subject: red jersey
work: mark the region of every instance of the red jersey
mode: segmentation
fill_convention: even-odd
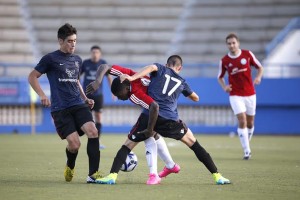
[[[229,82],[232,86],[232,90],[229,95],[246,96],[250,96],[256,93],[255,92],[255,91],[252,79],[251,72],[251,66],[253,66],[258,69],[258,68],[262,67],[261,63],[257,60],[255,56],[251,51],[245,50],[241,50],[240,54],[236,56],[233,56],[228,53],[228,54],[224,56],[220,62],[219,67],[219,71],[218,78],[223,78],[227,70],[228,74]]]
[[[130,97],[129,96],[130,101],[137,105],[139,105],[143,107],[144,108],[149,109],[150,104],[155,101],[147,94],[147,92],[148,86],[150,82],[150,81],[149,77],[145,76],[144,78],[138,79],[134,81],[130,82],[131,86]],[[115,65],[113,65],[110,71],[110,74],[115,76],[119,76],[123,74],[126,74],[131,76],[137,73],[130,69]]]

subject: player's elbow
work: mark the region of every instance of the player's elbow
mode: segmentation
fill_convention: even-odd
[[[153,101],[150,105],[150,109],[152,109],[158,112],[159,108],[159,107],[158,103],[154,101],[154,103]]]

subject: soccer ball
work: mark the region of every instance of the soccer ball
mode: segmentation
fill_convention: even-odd
[[[138,163],[138,161],[137,157],[134,152],[130,152],[127,156],[125,163],[122,165],[120,170],[125,172],[129,172],[134,170],[136,167]]]

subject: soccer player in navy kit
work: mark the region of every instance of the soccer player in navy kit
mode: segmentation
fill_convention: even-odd
[[[193,151],[200,162],[202,162],[211,173],[216,184],[228,184],[231,182],[222,176],[218,171],[211,157],[206,151],[198,142],[189,128],[179,118],[177,110],[177,101],[181,93],[187,97],[194,101],[198,101],[199,99],[198,95],[190,89],[190,88],[183,78],[178,74],[182,68],[182,61],[181,57],[177,55],[173,55],[168,58],[166,67],[157,63],[145,67],[142,71],[130,76],[125,74],[120,77],[122,81],[126,79],[132,82],[150,73],[150,79],[151,81],[148,88],[148,93],[159,106],[159,114],[156,123],[154,127],[154,131],[165,137],[174,138],[172,139],[180,140],[188,146]],[[114,184],[118,174],[114,171],[118,163],[126,159],[126,155],[130,152],[129,148],[123,145],[119,151],[112,166],[110,174],[108,176],[96,180],[97,183],[108,184]],[[133,140],[140,135],[150,135],[149,130],[147,128],[148,120],[151,121],[148,109],[144,109],[137,122],[133,130],[129,136]],[[121,161],[115,161],[120,159]]]
[[[87,183],[94,183],[97,178],[101,177],[98,171],[100,159],[98,132],[93,121],[93,118],[90,109],[94,106],[94,101],[87,98],[82,88],[79,80],[80,70],[82,62],[81,58],[77,55],[73,54],[75,50],[77,29],[69,24],[67,23],[58,29],[58,41],[61,48],[42,57],[42,58],[35,68],[29,75],[28,80],[31,86],[36,92],[39,95],[42,105],[46,107],[51,107],[51,112],[57,132],[61,139],[66,139],[68,143],[66,149],[67,162],[65,167],[64,176],[66,181],[70,182],[74,175],[74,171],[75,163],[80,145],[80,141],[79,136],[86,134],[88,138],[87,148],[87,152],[89,159],[89,171],[87,179]],[[47,76],[50,84],[51,96],[51,102],[41,88],[38,79],[44,72]]]
[[[88,84],[89,84],[96,79],[96,74],[98,67],[102,64],[106,64],[106,61],[101,58],[102,56],[102,52],[100,47],[96,45],[95,45],[91,47],[91,58],[83,61],[81,70],[81,74],[84,74],[83,87],[84,88],[86,88]],[[93,108],[92,109],[94,112],[94,117],[96,125],[99,135],[100,138],[101,136],[101,126],[102,128],[101,119],[101,111],[103,107],[103,88],[101,83],[99,87],[93,94],[88,94],[87,97],[94,100],[95,103]],[[109,83],[110,86],[112,81],[112,80],[111,76],[107,74],[107,78]],[[100,149],[105,147],[102,145],[100,145]]]
[[[128,147],[128,148],[132,148],[132,144],[136,144],[133,142],[144,141],[145,145],[145,149],[147,162],[150,172],[149,173],[149,178],[145,184],[151,185],[155,185],[161,183],[161,177],[164,177],[172,173],[178,173],[180,170],[180,166],[174,162],[170,154],[166,144],[163,138],[157,134],[153,137],[138,135],[145,138],[136,138],[132,139],[131,133],[130,136],[125,143]],[[133,103],[142,107],[146,109],[153,109],[157,104],[147,93],[148,86],[150,82],[150,78],[146,76],[142,78],[132,82],[127,81],[126,84],[121,83],[119,78],[114,79],[111,87],[112,93],[122,100],[129,100]],[[104,75],[108,73],[114,76],[119,76],[125,74],[132,75],[136,73],[136,72],[130,69],[121,66],[104,64],[100,65],[97,71],[96,80],[90,83],[86,89],[86,94],[92,93],[97,90],[97,89],[102,82]],[[164,168],[159,174],[157,171],[157,154],[162,159],[165,164]],[[127,88],[124,94],[122,89],[123,85]],[[155,123],[152,116],[150,116],[153,122],[153,127]],[[134,133],[135,125],[132,130]],[[117,92],[121,90],[121,94]],[[116,169],[120,168],[116,165]],[[157,116],[158,114],[158,107],[157,109]],[[113,171],[116,173],[119,171]]]

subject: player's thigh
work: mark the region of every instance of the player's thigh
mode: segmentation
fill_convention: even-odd
[[[231,107],[235,115],[239,115],[237,114],[242,113],[246,112],[246,107],[243,97],[239,96],[230,96],[229,99]]]
[[[69,135],[77,131],[75,121],[73,117],[69,111],[69,109],[63,109],[65,110],[56,111],[51,113],[56,130],[61,139],[66,139],[68,135]]]
[[[246,114],[249,116],[254,116],[256,113],[256,95],[251,95],[253,96],[245,97],[244,96],[245,100],[246,110]]]
[[[157,122],[154,129],[155,131],[156,132],[160,134],[161,136],[170,138],[178,140],[181,140],[185,135],[188,131],[188,129],[185,123],[181,120],[175,121],[171,120],[167,120],[161,117],[158,117]]]
[[[139,134],[139,132],[145,130],[147,128],[148,124],[148,119],[149,119],[148,115],[142,113],[139,117],[137,121],[133,127],[132,128],[128,135],[128,139],[134,142],[138,142],[146,140],[146,139],[149,138],[142,134]]]
[[[190,129],[188,129],[187,133],[182,137],[181,141],[187,145],[189,147],[190,147],[195,143],[196,139]]]
[[[87,105],[83,104],[84,105],[79,105],[73,108],[72,113],[71,111],[73,118],[74,116],[76,126],[76,130],[77,130],[79,135],[81,136],[84,134],[86,134],[89,138],[93,138],[98,137],[98,132],[95,126],[95,122],[94,124],[92,113],[90,109]]]

